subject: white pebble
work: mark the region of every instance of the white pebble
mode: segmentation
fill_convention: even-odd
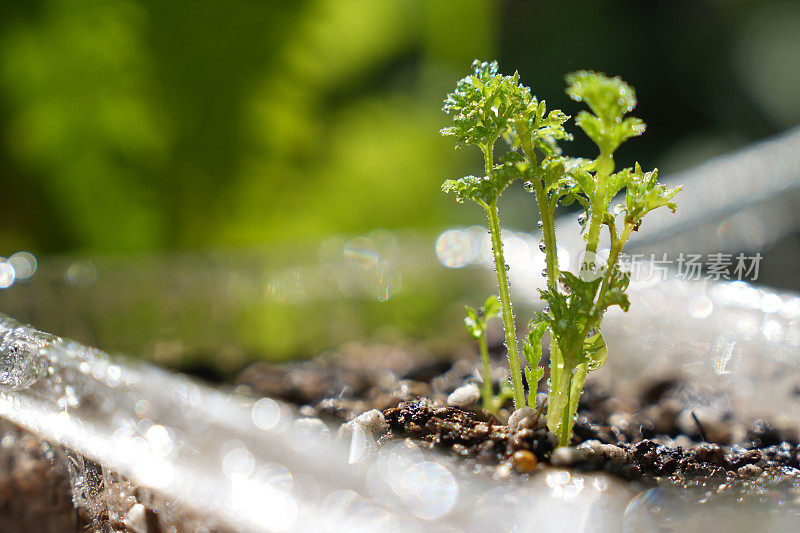
[[[524,406],[514,411],[509,417],[508,422],[509,429],[512,433],[517,431],[522,420],[528,418],[532,420],[536,418],[536,410],[528,406]]]
[[[584,458],[592,455],[596,455],[604,458],[613,464],[617,465],[621,465],[627,462],[627,453],[621,448],[614,445],[601,443],[600,440],[592,439],[582,442],[577,448],[579,452],[584,454]]]
[[[382,412],[376,409],[372,409],[361,414],[352,420],[341,425],[337,432],[338,439],[349,439],[353,433],[353,429],[356,424],[369,433],[375,438],[388,430],[388,425]]]
[[[376,409],[372,409],[357,416],[354,421],[359,424],[364,428],[370,431],[374,437],[388,430],[388,425],[382,412]]]
[[[127,529],[128,529],[135,533],[147,533],[146,514],[145,507],[140,503],[136,503],[127,512],[123,521]]]
[[[606,458],[610,462],[615,465],[621,465],[627,463],[627,452],[620,447],[610,444],[600,444],[594,447],[595,452]]]
[[[551,465],[556,466],[571,466],[586,458],[586,457],[592,453],[588,448],[580,449],[570,446],[556,448],[552,453],[550,460]]]
[[[474,384],[471,383],[460,387],[455,390],[448,396],[446,401],[447,405],[454,407],[468,407],[478,403],[481,397],[479,388]]]

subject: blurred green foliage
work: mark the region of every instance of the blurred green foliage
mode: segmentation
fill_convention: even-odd
[[[728,2],[720,0],[661,2],[606,1],[540,2],[473,0],[301,0],[294,2],[186,0],[0,0],[0,257],[21,249],[44,253],[79,250],[110,251],[247,246],[280,240],[313,239],[332,233],[360,233],[375,227],[437,229],[451,223],[470,222],[438,191],[442,176],[462,175],[472,162],[436,134],[445,121],[439,107],[451,80],[465,74],[473,57],[494,57],[519,69],[523,80],[554,107],[575,112],[560,88],[563,72],[588,67],[622,75],[640,90],[640,113],[650,125],[648,139],[620,150],[620,158],[655,161],[668,170],[778,131],[800,121],[799,99],[791,97],[800,77],[800,9],[795,2]],[[510,197],[509,225],[527,225],[529,204]]]

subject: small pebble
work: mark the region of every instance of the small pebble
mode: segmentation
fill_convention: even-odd
[[[535,455],[531,451],[525,450],[518,450],[513,455],[514,468],[520,473],[529,473],[534,471],[538,465],[538,461]]]
[[[618,466],[627,463],[627,452],[620,447],[610,444],[605,444],[595,439],[591,440],[585,441],[578,446],[578,450],[587,456],[591,454],[599,456]]]
[[[525,419],[530,419],[531,423],[536,417],[536,410],[528,406],[524,406],[516,410],[509,416],[508,423],[509,428],[512,433],[516,432],[519,428],[521,422]],[[528,428],[528,422],[524,425]]]
[[[135,533],[147,533],[148,528],[146,521],[146,508],[140,503],[136,503],[128,510],[123,521],[127,529]]]
[[[338,439],[348,439],[352,436],[354,425],[358,425],[363,429],[368,431],[374,438],[388,430],[388,425],[382,412],[376,409],[372,409],[359,415],[354,419],[341,425],[337,432]]]
[[[593,452],[601,443],[599,440],[594,439],[590,439],[580,443],[577,447],[581,450],[588,450]]]
[[[752,476],[756,476],[762,473],[762,469],[756,465],[752,464],[748,464],[738,468],[737,473],[741,476],[749,477]]]
[[[454,407],[467,407],[475,405],[479,402],[481,397],[479,388],[474,384],[470,383],[456,389],[448,396],[446,401],[447,405]]]
[[[474,430],[475,433],[480,436],[484,436],[488,434],[489,432],[489,427],[487,424],[482,422],[475,425]]]
[[[385,432],[388,430],[388,425],[382,412],[376,409],[372,409],[357,416],[354,421],[369,431],[375,436]]]
[[[313,406],[309,405],[304,405],[299,408],[299,414],[304,417],[312,418],[317,416],[316,410]]]
[[[679,434],[672,441],[672,446],[676,447],[680,447],[684,449],[690,449],[694,447],[695,443],[692,439],[687,436],[683,434]]]
[[[550,459],[551,466],[571,466],[585,459],[592,451],[585,449],[580,449],[570,446],[556,448],[552,453]]]
[[[606,458],[612,465],[619,466],[626,464],[628,459],[627,452],[620,447],[610,444],[601,444],[595,448],[595,452]]]

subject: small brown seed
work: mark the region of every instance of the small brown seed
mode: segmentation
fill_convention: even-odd
[[[533,472],[536,468],[538,464],[538,461],[536,457],[531,451],[525,450],[519,450],[514,453],[513,458],[514,468],[521,473],[526,473]]]

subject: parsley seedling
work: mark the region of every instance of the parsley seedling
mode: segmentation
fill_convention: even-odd
[[[496,62],[487,63],[476,60],[473,64],[473,73],[459,81],[455,91],[448,95],[442,110],[452,117],[454,125],[441,130],[442,135],[456,136],[456,148],[471,145],[477,147],[483,155],[485,175],[481,177],[469,176],[444,182],[443,191],[455,193],[457,202],[472,200],[482,207],[487,215],[491,239],[512,382],[515,407],[525,406],[521,367],[519,359],[514,316],[501,237],[498,209],[498,201],[502,193],[519,174],[515,166],[518,160],[505,158],[496,164],[494,156],[494,147],[499,137],[508,135],[511,121],[529,105],[532,99],[530,90],[519,83],[519,75],[505,76],[498,73],[498,66]]]
[[[470,176],[444,182],[443,191],[455,193],[457,201],[473,200],[487,211],[508,353],[515,408],[525,405],[514,318],[500,232],[497,199],[512,182],[521,180],[525,189],[535,195],[543,237],[541,246],[545,253],[547,286],[539,293],[548,306],[533,319],[522,348],[527,364],[524,374],[529,390],[527,403],[534,408],[538,381],[543,377],[541,341],[546,331],[550,331],[550,369],[547,424],[561,445],[569,445],[578,404],[588,372],[604,365],[608,350],[599,329],[606,309],[615,305],[627,312],[629,303],[626,292],[630,277],[617,264],[623,247],[647,213],[664,205],[674,211],[676,206],[671,200],[680,188],[668,189],[657,181],[657,171],[643,172],[639,164],[615,172],[614,152],[624,141],[645,132],[643,120],[627,116],[637,104],[634,89],[619,78],[582,70],[567,75],[567,94],[574,100],[586,103],[591,111],[581,111],[574,121],[598,147],[598,156],[592,160],[563,156],[557,142],[572,139],[563,127],[569,117],[559,110],[549,110],[520,82],[518,73],[507,77],[498,72],[497,62],[473,62],[473,73],[459,81],[455,91],[447,97],[443,110],[452,117],[454,125],[442,130],[443,135],[456,136],[456,146],[474,145],[483,153],[485,177]],[[584,258],[579,275],[559,270],[554,219],[557,205],[578,202],[582,210],[579,219],[586,229]],[[602,227],[609,231],[610,247],[607,262],[597,255]],[[495,161],[495,144],[502,137],[506,142],[505,152]],[[610,209],[609,204],[624,188],[625,202]]]
[[[482,367],[483,381],[480,388],[483,408],[492,413],[497,413],[506,400],[513,397],[513,392],[506,382],[501,386],[499,392],[496,396],[493,391],[491,366],[486,338],[487,324],[489,320],[500,315],[500,303],[496,295],[491,295],[485,302],[483,307],[477,310],[466,305],[466,316],[464,320],[465,328],[470,337],[478,341]]]

